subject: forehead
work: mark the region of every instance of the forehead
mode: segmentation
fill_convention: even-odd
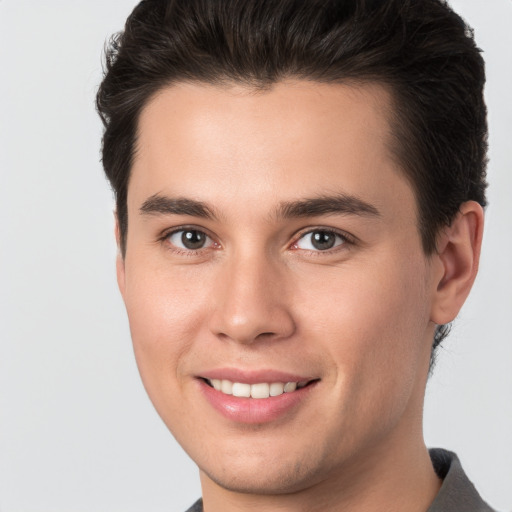
[[[388,120],[391,102],[388,90],[377,84],[352,85],[326,84],[303,81],[290,81],[277,84],[265,91],[239,86],[216,86],[192,83],[179,84],[163,89],[148,102],[139,119],[137,148],[127,200],[134,208],[152,194],[161,193],[190,197],[236,208],[240,198],[246,207],[252,201],[261,205],[265,202],[294,199],[298,196],[326,195],[336,192],[360,196],[378,205],[382,201],[384,191],[392,198],[403,189],[407,195],[411,192],[389,150],[391,138]]]

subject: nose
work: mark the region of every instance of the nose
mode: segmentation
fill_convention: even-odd
[[[218,337],[231,340],[243,344],[250,344],[262,339],[275,340],[287,338],[295,331],[295,325],[287,298],[286,269],[271,261],[267,258],[249,257],[226,263],[219,274],[214,295],[215,307],[210,320],[210,330]]]

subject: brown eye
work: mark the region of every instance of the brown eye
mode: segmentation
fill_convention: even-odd
[[[301,237],[296,244],[296,248],[313,251],[325,251],[338,246],[346,242],[345,237],[335,232],[327,230],[322,230],[318,230],[310,231]]]
[[[210,237],[200,230],[190,229],[183,229],[171,233],[167,238],[170,243],[176,247],[181,249],[192,250],[190,251],[199,250],[211,246],[213,242]]]

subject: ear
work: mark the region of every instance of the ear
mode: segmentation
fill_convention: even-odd
[[[117,245],[116,268],[117,279],[119,290],[124,299],[125,289],[125,264],[124,259],[121,248],[121,237],[118,217],[115,211],[115,236]]]
[[[483,209],[476,201],[469,201],[462,204],[457,215],[451,225],[442,230],[438,237],[437,244],[437,253],[433,256],[435,266],[434,299],[432,303],[431,320],[439,325],[445,324],[454,320],[466,299],[471,289],[477,274],[483,233],[484,215]]]

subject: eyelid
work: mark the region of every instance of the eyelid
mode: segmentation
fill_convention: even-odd
[[[158,238],[158,242],[167,245],[167,248],[177,253],[192,255],[207,250],[220,247],[220,245],[209,231],[203,227],[192,225],[179,225],[162,231]],[[188,249],[179,247],[169,242],[169,237],[177,233],[187,231],[195,231],[203,233],[212,243],[205,247],[197,249]]]
[[[322,232],[331,233],[339,237],[343,240],[343,243],[337,245],[330,249],[323,250],[309,250],[309,252],[319,254],[329,254],[338,250],[342,247],[354,245],[357,243],[357,238],[345,231],[331,227],[323,226],[316,226],[303,229],[294,235],[291,245],[291,249],[297,250],[308,251],[308,249],[301,249],[297,247],[297,242],[307,235],[316,232]]]

